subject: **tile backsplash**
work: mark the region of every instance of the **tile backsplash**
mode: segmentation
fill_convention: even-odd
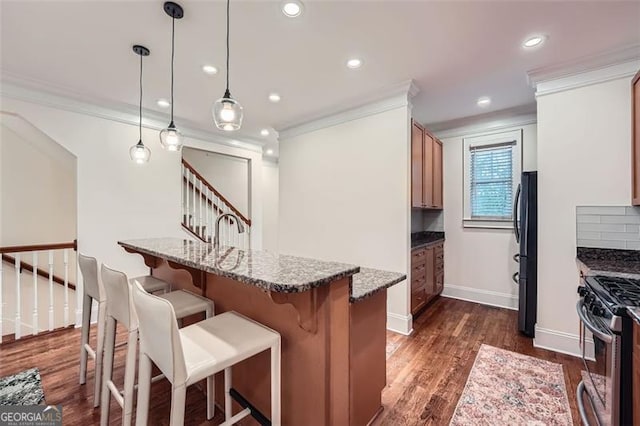
[[[411,229],[412,233],[425,231],[438,232],[444,232],[444,215],[443,210],[432,210],[412,209],[411,222]]]
[[[615,249],[623,249],[640,250],[640,208],[625,206],[578,206],[576,211],[577,233],[577,247],[591,247]]]

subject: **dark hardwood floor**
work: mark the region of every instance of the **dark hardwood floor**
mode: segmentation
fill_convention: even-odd
[[[581,361],[577,358],[533,348],[531,340],[520,335],[516,329],[516,312],[450,299],[438,298],[414,321],[414,332],[410,337],[388,332],[387,386],[382,394],[384,410],[375,421],[374,425],[448,425],[479,348],[483,343],[563,364],[566,383],[574,424],[580,425],[574,392],[580,379]],[[68,329],[53,334],[0,345],[0,377],[34,367],[40,369],[47,404],[63,404],[64,425],[86,425],[99,424],[99,409],[94,410],[92,406],[93,378],[93,363],[90,361],[87,385],[78,385],[80,330]],[[152,396],[149,425],[167,425],[169,418],[170,387],[167,381],[161,381],[152,385]],[[199,389],[191,387],[187,394],[186,425],[216,425],[223,421],[219,413],[211,422],[206,421],[205,397]],[[124,347],[117,351],[115,365],[116,383],[123,383]],[[112,400],[110,424],[119,424],[121,409]],[[120,332],[117,341],[125,341],[124,333]]]

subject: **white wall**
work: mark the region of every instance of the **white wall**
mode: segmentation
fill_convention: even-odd
[[[9,120],[20,120],[20,118],[1,115],[0,120],[0,181],[2,205],[2,219],[0,223],[1,233],[0,245],[5,246],[69,242],[76,238],[76,159],[68,152],[50,152],[60,147],[52,140],[42,142],[33,139],[34,135],[20,133],[20,128],[14,127],[15,131],[8,127],[4,121]],[[46,135],[39,135],[44,139]]]
[[[280,136],[280,193],[279,250],[283,253],[340,261],[364,266],[407,273],[409,252],[410,220],[409,182],[410,170],[409,140],[410,114],[407,105],[288,138]],[[411,318],[409,314],[409,288],[404,281],[388,290],[388,327],[403,332],[411,331]]]
[[[469,135],[461,134],[454,137],[442,139],[444,148],[444,226],[446,242],[444,246],[445,252],[445,278],[444,295],[517,310],[518,287],[512,280],[512,274],[517,271],[517,265],[511,258],[518,250],[512,230],[497,229],[463,228],[463,138]],[[535,170],[535,156],[537,136],[535,123],[500,130],[508,131],[523,128],[523,170]],[[475,126],[471,134],[475,135],[487,132],[480,126]]]
[[[117,240],[126,239],[175,236],[184,238],[186,234],[181,229],[180,175],[181,155],[164,151],[159,144],[158,131],[143,128],[143,139],[152,151],[150,162],[142,167],[129,160],[128,150],[138,139],[136,126],[91,115],[77,113],[8,98],[2,98],[2,109],[19,114],[51,137],[77,157],[77,190],[78,244],[81,252],[95,256],[102,262],[131,274],[145,274],[149,272],[139,256],[127,253],[117,245]],[[186,145],[191,147],[216,151],[227,154],[246,157],[251,160],[252,208],[252,246],[258,248],[262,247],[262,189],[260,183],[262,163],[261,153],[217,144],[209,141],[187,138]]]
[[[263,192],[263,248],[268,251],[278,252],[279,248],[278,242],[279,212],[279,168],[277,163],[264,161],[262,170]]]
[[[182,152],[183,158],[193,166],[203,177],[244,215],[249,216],[250,185],[249,178],[249,162],[246,158],[224,155],[219,153],[189,148],[184,148]]]
[[[538,316],[535,345],[576,354],[578,351],[577,333],[579,321],[575,311],[576,289],[579,279],[575,261],[576,251],[576,205],[629,205],[631,201],[631,170],[630,166],[631,128],[631,103],[630,78],[619,78],[615,80],[544,95],[538,97],[538,183],[539,187],[538,305]]]

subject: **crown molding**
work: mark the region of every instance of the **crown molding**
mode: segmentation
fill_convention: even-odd
[[[584,57],[552,66],[535,69],[527,73],[528,82],[536,89],[536,97],[564,91],[595,84],[633,76],[640,67],[640,45],[634,44],[614,49],[601,54]]]
[[[138,107],[124,103],[118,103],[87,96],[78,92],[33,79],[24,79],[0,69],[1,78],[0,83],[0,97],[8,98],[103,119],[136,126],[139,124]],[[191,122],[181,119],[181,131],[185,137],[247,150],[262,153],[265,142],[244,137],[238,138],[230,138],[203,129]],[[142,126],[149,129],[160,131],[166,127],[167,115],[150,110],[144,109]]]
[[[279,132],[279,139],[281,140],[344,123],[405,106],[411,107],[411,102],[420,90],[411,79],[401,83],[382,90],[371,96],[360,100],[346,103],[348,106],[336,112],[334,108],[283,127]]]
[[[537,123],[536,104],[528,104],[526,105],[483,114],[425,126],[434,133],[436,137],[443,139],[457,137],[463,137],[474,134],[490,132],[500,131],[512,128]]]

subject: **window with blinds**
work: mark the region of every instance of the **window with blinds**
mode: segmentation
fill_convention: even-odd
[[[471,146],[469,156],[470,169],[469,173],[471,218],[476,219],[510,220],[512,216],[513,189],[514,151],[516,141],[490,145]]]

